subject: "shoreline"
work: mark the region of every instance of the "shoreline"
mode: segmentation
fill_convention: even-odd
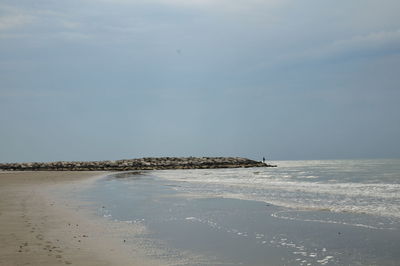
[[[299,262],[320,265],[337,265],[357,263],[364,264],[395,265],[399,258],[396,245],[399,239],[398,228],[377,228],[369,225],[370,216],[347,213],[340,214],[319,210],[296,210],[255,200],[232,197],[228,194],[197,194],[195,190],[177,190],[183,184],[178,181],[165,179],[157,175],[166,171],[151,172],[143,171],[141,176],[136,172],[96,172],[40,171],[0,172],[0,266],[25,265],[144,265],[225,265],[230,262],[234,265],[264,265],[267,261],[272,265],[293,265]],[[346,255],[349,248],[354,255]]]
[[[59,189],[72,189],[76,186],[88,185],[99,178],[108,174],[107,172],[52,172],[0,172],[0,265],[8,266],[17,265],[117,265],[161,265],[147,258],[138,250],[132,253],[132,247],[122,242],[120,238],[122,234],[135,234],[127,230],[141,230],[117,224],[112,228],[105,222],[88,213],[84,207],[81,211],[77,203],[64,197],[52,194]]]
[[[122,178],[111,174],[109,178],[102,179],[85,191],[83,199],[94,203],[99,216],[109,217],[111,221],[122,221],[143,224],[147,230],[140,238],[131,238],[133,242],[142,242],[148,247],[149,240],[159,247],[157,254],[163,258],[177,258],[181,264],[176,263],[172,265],[255,265],[337,265],[359,264],[364,265],[396,265],[399,257],[396,244],[399,238],[398,223],[392,224],[393,220],[376,219],[373,215],[344,212],[339,214],[322,209],[304,210],[281,206],[258,200],[232,196],[233,194],[225,194],[211,181],[214,193],[202,193],[194,180],[192,184],[185,173],[173,171],[173,175],[185,175],[181,181],[157,175],[166,171],[158,171],[140,176],[125,174]],[[219,176],[220,170],[214,170],[214,175]],[[199,173],[204,171],[186,171]],[[347,250],[353,251],[350,255]],[[265,173],[270,172],[265,168]],[[182,260],[189,263],[184,264]]]

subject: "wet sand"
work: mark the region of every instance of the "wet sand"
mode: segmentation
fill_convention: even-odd
[[[132,247],[125,244],[116,230],[112,230],[99,219],[95,219],[78,210],[66,201],[57,201],[48,190],[67,185],[78,186],[86,184],[106,174],[106,172],[50,172],[0,172],[0,265],[8,266],[17,265],[145,265],[160,265],[144,258],[138,252],[132,252]],[[122,226],[116,225],[120,231],[126,229]]]
[[[155,171],[139,174],[112,175],[96,181],[93,185],[75,193],[74,198],[81,198],[81,202],[93,202],[91,208],[98,211],[98,216],[109,220],[131,222],[132,225],[142,224],[147,230],[138,237],[127,238],[134,243],[142,242],[146,249],[154,251],[147,254],[150,258],[159,258],[172,261],[172,265],[202,266],[215,265],[250,265],[254,266],[279,265],[397,265],[400,258],[399,249],[399,225],[397,221],[365,214],[349,213],[338,213],[322,210],[302,210],[285,208],[263,202],[219,196],[215,194],[199,194],[195,189],[202,185],[166,180],[157,176],[160,172]],[[173,174],[183,174],[177,171]]]
[[[255,201],[236,199],[179,192],[179,187],[185,186],[185,182],[175,182],[158,178],[155,172],[114,175],[103,178],[108,172],[0,172],[0,265],[195,265],[376,265],[398,265],[399,230],[397,222],[383,221],[382,229],[370,225],[381,224],[372,215],[293,210]]]

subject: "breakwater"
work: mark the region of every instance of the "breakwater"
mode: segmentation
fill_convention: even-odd
[[[99,161],[76,161],[40,162],[18,163],[4,163],[0,164],[0,170],[17,171],[103,171],[117,171],[140,170],[152,170],[175,169],[202,169],[225,168],[238,168],[261,167],[270,167],[274,166],[245,158],[233,157],[166,157],[154,158],[150,157],[147,158],[115,160]]]

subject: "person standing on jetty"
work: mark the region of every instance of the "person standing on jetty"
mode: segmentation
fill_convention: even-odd
[[[265,157],[263,157],[262,162],[265,163]]]

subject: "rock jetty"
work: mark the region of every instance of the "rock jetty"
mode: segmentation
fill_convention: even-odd
[[[225,168],[238,168],[261,167],[272,167],[275,165],[270,165],[260,162],[244,158],[232,157],[163,157],[159,158],[150,158],[128,159],[110,161],[91,161],[87,162],[83,161],[74,161],[70,162],[66,161],[50,162],[9,163],[4,163],[0,164],[0,170],[17,171],[117,171],[140,170],[152,170],[175,169],[202,169]]]

